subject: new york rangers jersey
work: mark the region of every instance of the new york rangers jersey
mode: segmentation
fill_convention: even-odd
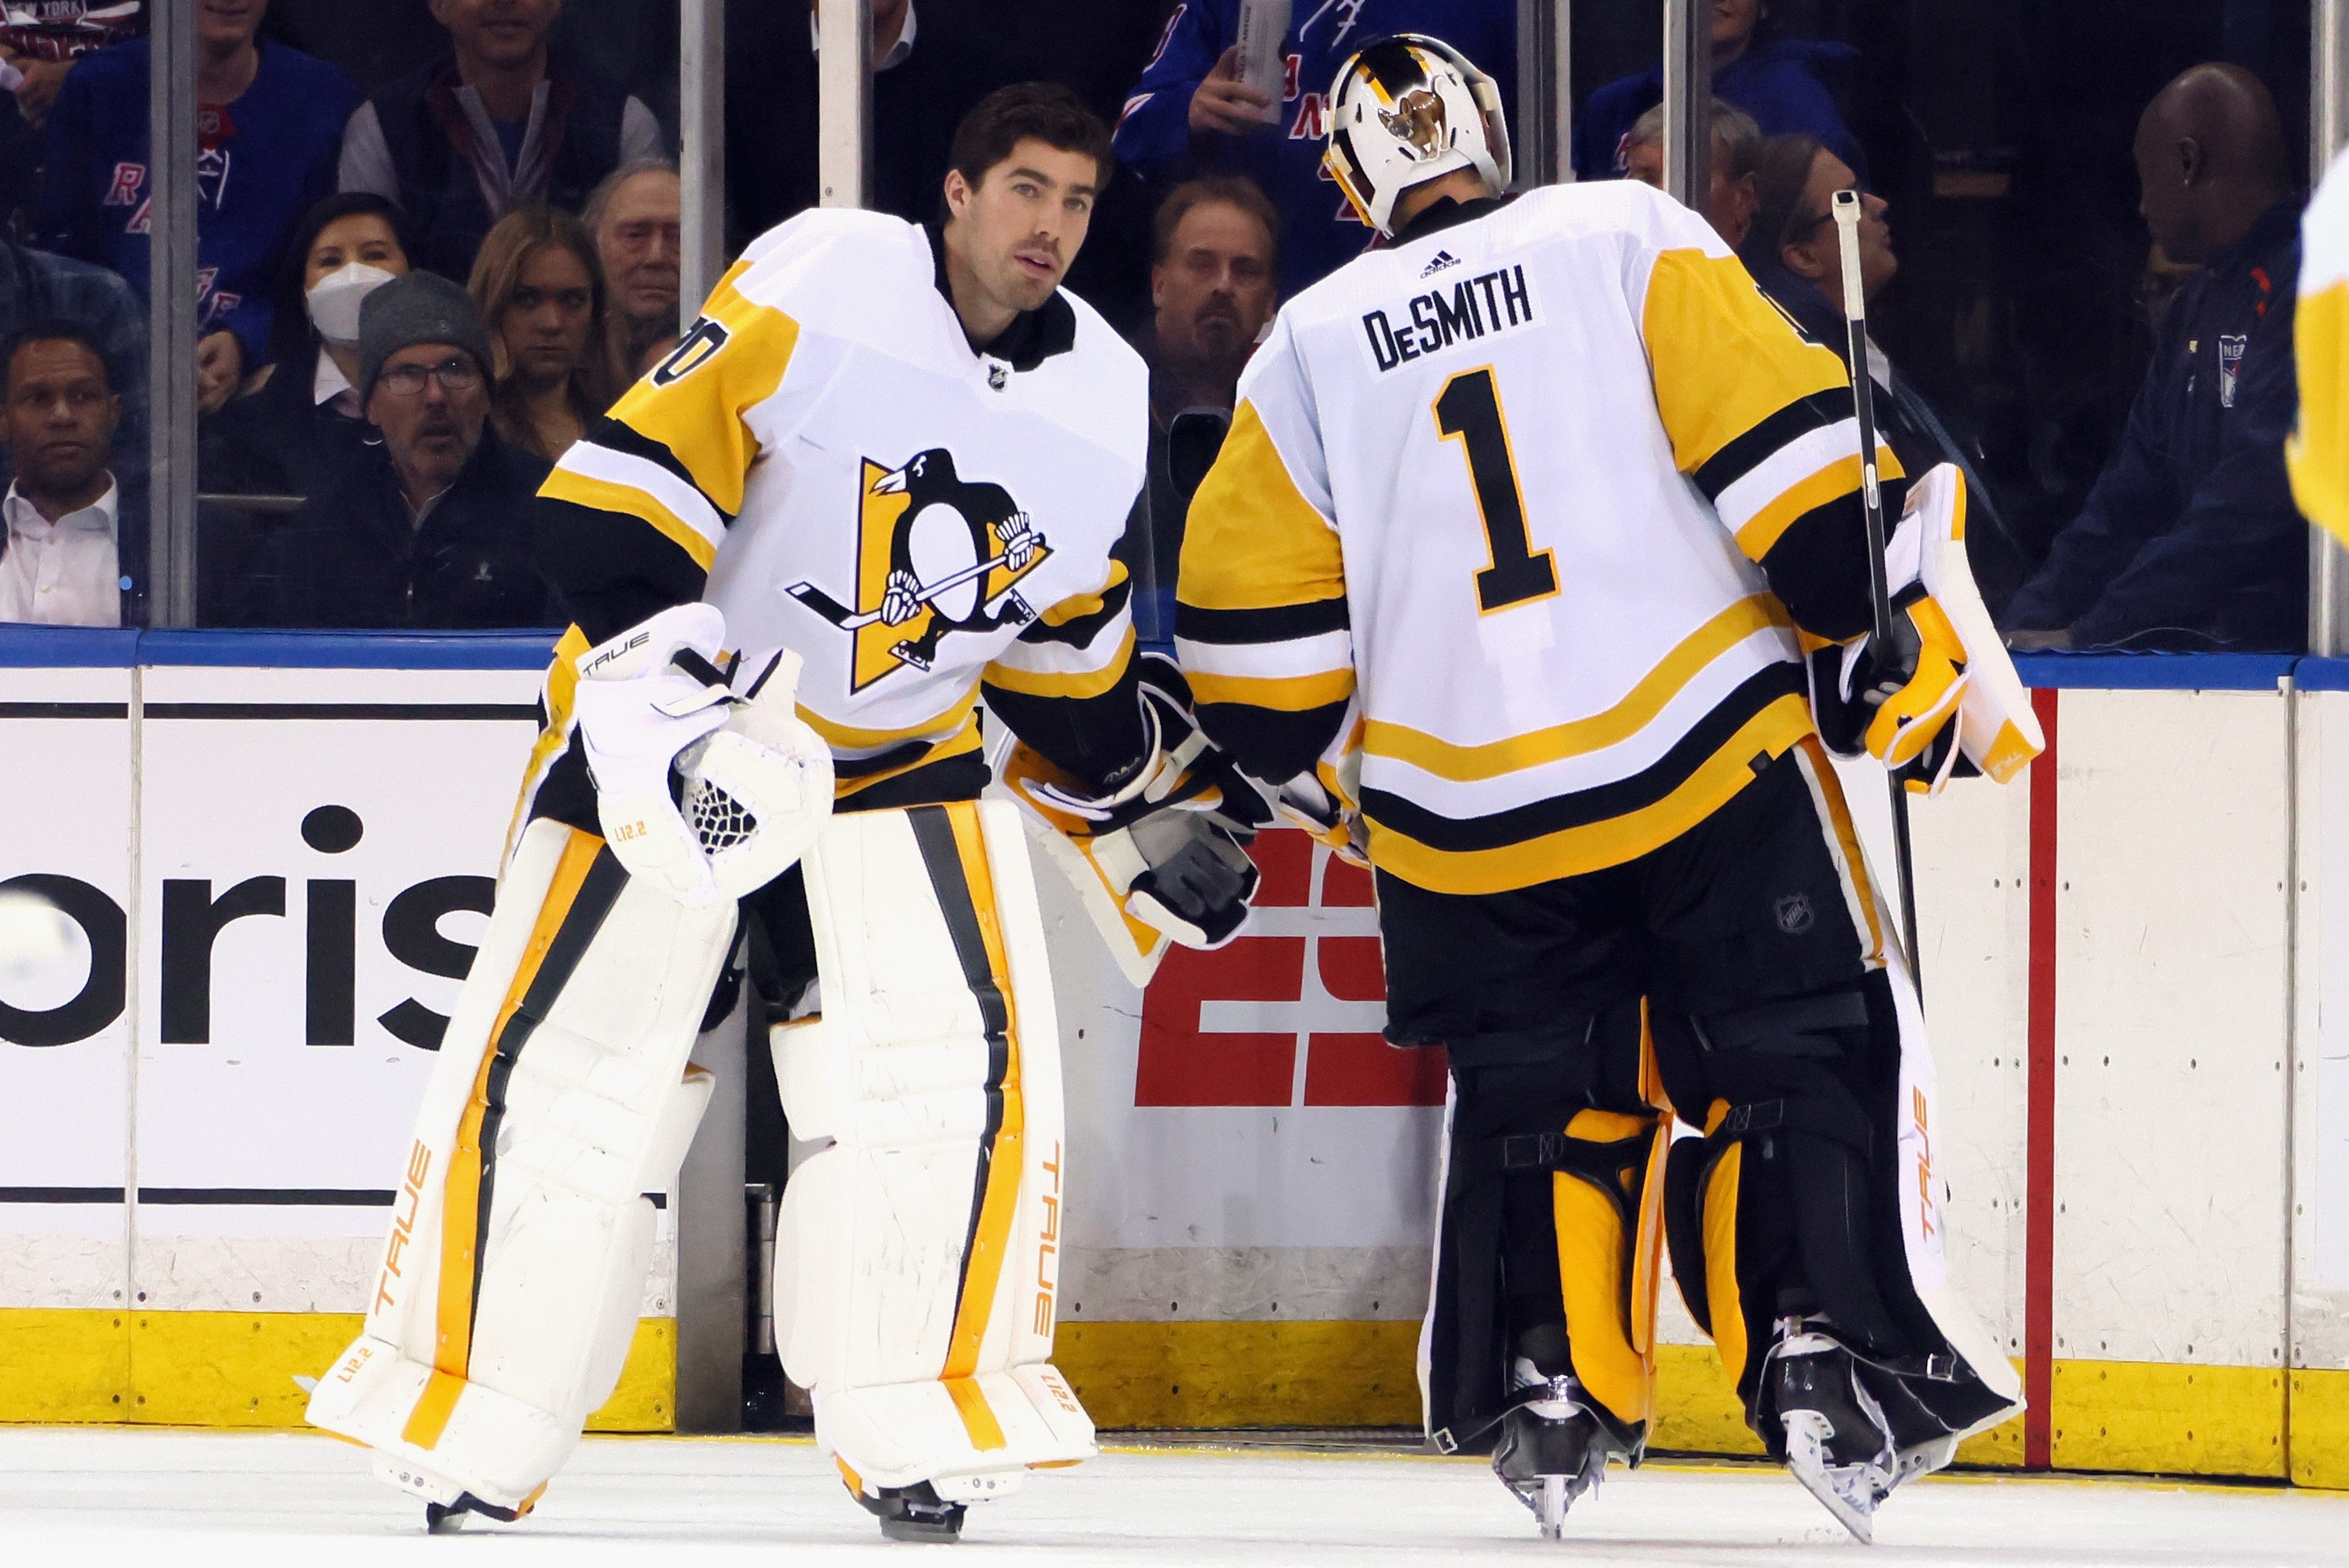
[[[1856,420],[1842,364],[1766,301],[1702,218],[1643,184],[1611,181],[1440,210],[1288,303],[1244,376],[1230,438],[1190,511],[1180,568],[1176,643],[1209,733],[1251,773],[1276,782],[1309,769],[1336,739],[1359,748],[1359,799],[1375,865],[1413,884],[1450,893],[1498,892],[1626,862],[1701,822],[1813,727],[1796,628],[1830,640],[1858,635],[1871,619]]]
[[[664,605],[703,598],[721,608],[737,648],[790,647],[802,657],[800,713],[833,747],[841,794],[902,802],[910,787],[939,799],[972,794],[981,779],[978,699],[1062,769],[1094,780],[1141,759],[1145,739],[1130,662],[1133,638],[1124,567],[1111,558],[1143,480],[1147,425],[1145,366],[1087,305],[1063,292],[978,353],[947,296],[931,234],[885,214],[828,209],[802,214],[757,242],[717,287],[692,332],[557,467],[543,489],[541,561],[579,619],[550,678],[542,766],[562,747],[576,654]]]

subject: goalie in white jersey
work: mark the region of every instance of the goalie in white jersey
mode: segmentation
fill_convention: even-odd
[[[1050,1361],[1065,1192],[1054,1002],[1020,821],[1012,805],[981,801],[980,698],[1026,742],[1026,778],[1083,841],[1092,892],[1121,935],[1214,944],[1237,928],[1256,873],[1213,807],[1212,765],[1178,706],[1143,690],[1117,546],[1145,475],[1146,372],[1092,309],[1057,289],[1109,170],[1108,130],[1066,89],[1030,83],[984,99],[958,130],[938,230],[862,211],[810,211],[762,238],[725,277],[677,350],[566,455],[543,489],[539,559],[574,619],[546,680],[546,717],[491,925],[440,1052],[365,1332],[316,1387],[310,1420],[377,1449],[379,1473],[424,1500],[431,1523],[527,1512],[620,1374],[645,1285],[655,1193],[671,1185],[711,1086],[687,1057],[743,923],[760,928],[751,975],[780,1016],[771,1040],[784,1110],[795,1137],[827,1144],[796,1169],[782,1193],[773,1285],[778,1346],[851,1493],[896,1538],[952,1539],[968,1505],[1093,1451],[1092,1423]]]
[[[1961,489],[1944,469],[1910,487],[1880,449],[1891,509],[1912,502],[1888,552],[1902,647],[1869,651],[1870,577],[1853,397],[1839,362],[1768,304],[1700,216],[1636,181],[1542,190],[1503,203],[1510,169],[1496,92],[1474,65],[1437,40],[1406,36],[1365,46],[1332,87],[1329,168],[1366,220],[1394,240],[1289,301],[1244,376],[1229,439],[1191,506],[1181,561],[1176,644],[1209,737],[1375,868],[1393,1043],[1448,1046],[1454,1082],[1436,1278],[1421,1352],[1427,1430],[1446,1451],[1484,1451],[1550,1532],[1613,1454],[1639,1458],[1651,1416],[1659,1248],[1665,1240],[1687,1305],[1714,1337],[1756,1433],[1857,1534],[1898,1480],[1948,1461],[1960,1437],[2008,1417],[2021,1398],[2013,1368],[1945,1287],[1940,1197],[1927,1157],[1932,1083],[1915,1001],[1819,735],[1868,747],[1930,789],[1962,759],[2003,779],[2037,749],[2035,727],[1963,566]],[[1704,1135],[1671,1141],[1672,1110]]]

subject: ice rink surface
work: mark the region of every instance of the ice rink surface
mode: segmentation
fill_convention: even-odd
[[[1661,1461],[1612,1480],[1570,1516],[1566,1544],[1547,1545],[1480,1461],[1262,1449],[1115,1451],[1074,1470],[1036,1476],[1019,1494],[975,1511],[962,1543],[952,1547],[887,1544],[844,1494],[832,1465],[803,1440],[590,1439],[529,1520],[511,1527],[471,1521],[458,1536],[425,1536],[420,1509],[371,1479],[361,1452],[325,1438],[88,1429],[0,1429],[0,1563],[14,1568],[169,1563],[264,1568],[360,1568],[376,1563],[495,1566],[739,1562],[796,1568],[892,1558],[1027,1565],[1323,1564],[1350,1568],[1552,1561],[1585,1568],[1662,1564],[2104,1565],[2157,1568],[2349,1563],[2349,1497],[2262,1488],[2059,1479],[1938,1478],[1902,1491],[1881,1515],[1873,1549],[1853,1543],[1793,1481],[1771,1470]]]

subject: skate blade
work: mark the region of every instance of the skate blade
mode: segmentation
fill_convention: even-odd
[[[1540,1491],[1533,1502],[1542,1538],[1552,1541],[1562,1540],[1564,1523],[1570,1501],[1567,1476],[1558,1475],[1542,1477]]]
[[[1543,1540],[1562,1540],[1565,1518],[1576,1501],[1602,1482],[1606,1472],[1606,1454],[1595,1450],[1586,1457],[1583,1469],[1574,1475],[1562,1474],[1539,1476],[1537,1487],[1515,1492],[1535,1514]]]
[[[1872,1544],[1873,1513],[1878,1499],[1863,1466],[1829,1466],[1825,1454],[1823,1433],[1815,1427],[1825,1425],[1814,1413],[1786,1416],[1787,1467],[1795,1479],[1862,1544]]]

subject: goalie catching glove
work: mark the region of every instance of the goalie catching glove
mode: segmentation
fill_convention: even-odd
[[[627,873],[691,907],[737,900],[764,885],[798,861],[832,811],[833,783],[830,749],[796,714],[793,699],[801,660],[788,650],[720,669],[725,621],[716,606],[699,603],[671,607],[593,649],[581,659],[574,704],[605,841]],[[739,695],[730,676],[745,676]]]
[[[1966,490],[1957,467],[1943,463],[1912,484],[1902,519],[1887,545],[1886,573],[1893,610],[1893,645],[1884,648],[1871,635],[1816,649],[1809,661],[1814,712],[1826,744],[1842,755],[1872,754],[1915,792],[1936,794],[1953,775],[1982,773],[2005,783],[2045,746],[2031,704],[1973,581],[1965,553]]]
[[[1108,794],[1095,795],[1022,742],[1014,746],[1003,767],[1003,782],[1017,801],[1050,831],[1032,836],[1072,880],[1131,980],[1145,985],[1168,942],[1196,948],[1217,948],[1238,934],[1259,877],[1244,847],[1272,817],[1263,797],[1207,740],[1192,717],[1189,686],[1171,660],[1147,654],[1136,661],[1154,751],[1131,780]]]

